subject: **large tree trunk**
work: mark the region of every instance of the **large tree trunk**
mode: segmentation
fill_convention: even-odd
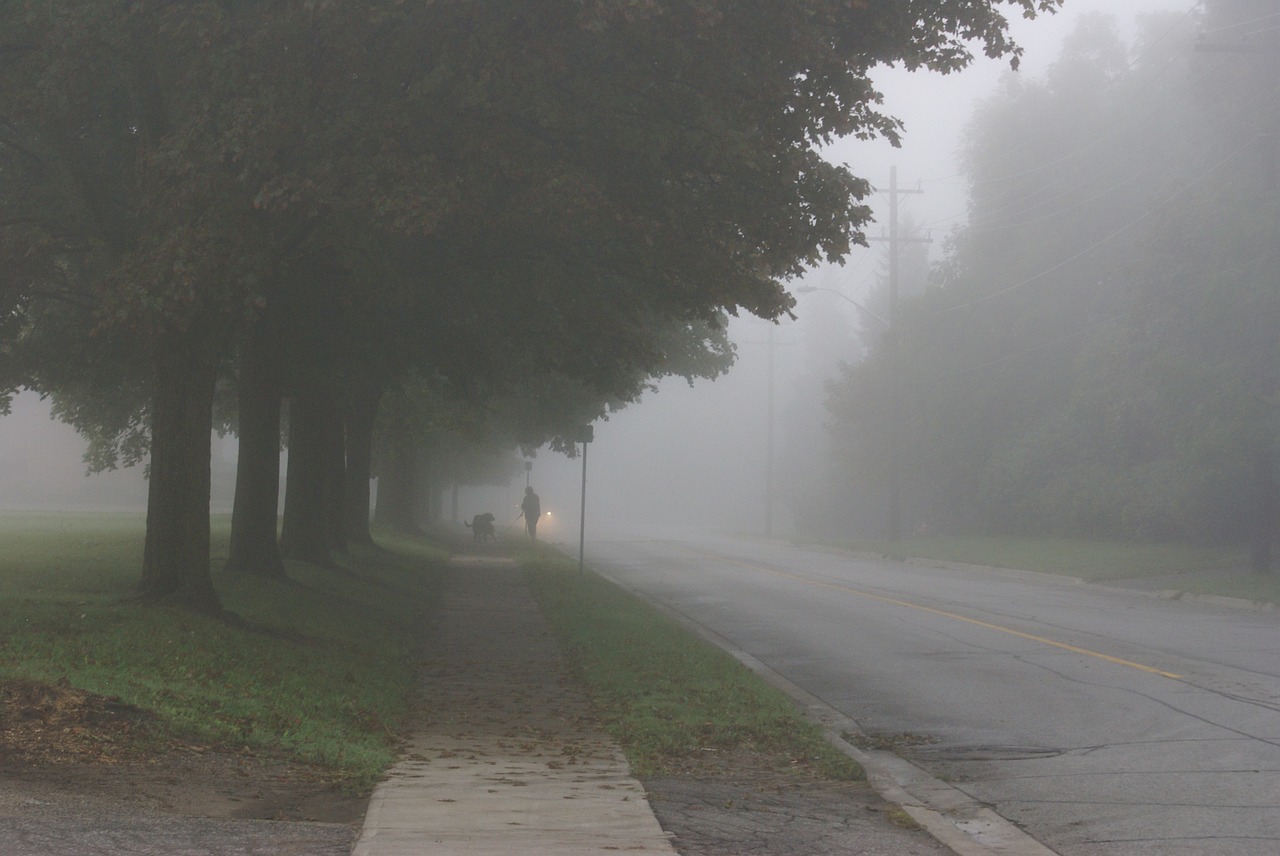
[[[419,463],[420,468],[418,478],[419,489],[416,504],[430,526],[437,526],[444,522],[446,485],[444,478],[436,471],[431,455],[423,455]]]
[[[349,553],[346,526],[346,464],[347,454],[345,434],[345,419],[332,396],[324,413],[324,443],[325,447],[324,472],[323,512],[326,520],[325,532],[330,550],[343,555]]]
[[[368,545],[373,544],[370,528],[371,504],[370,482],[372,474],[372,453],[375,425],[381,390],[375,386],[368,386],[353,394],[349,402],[346,421],[346,441],[345,526],[348,539],[353,542]]]
[[[335,542],[331,528],[334,480],[332,476],[334,441],[331,434],[337,421],[327,397],[308,389],[291,399],[289,413],[289,452],[286,473],[286,497],[280,544],[281,553],[286,558],[297,559],[325,566],[334,565],[331,552]]]
[[[379,488],[374,520],[379,525],[404,533],[416,534],[421,532],[417,514],[418,496],[418,482],[417,449],[411,441],[396,438],[391,444],[389,460],[383,462],[379,469]]]
[[[143,569],[139,589],[146,596],[210,613],[222,610],[213,587],[210,566],[210,532],[209,521],[212,408],[216,371],[194,342],[175,336],[163,342],[157,353],[151,429],[150,477]]]
[[[241,358],[239,397],[239,448],[229,556],[225,568],[230,571],[270,578],[282,578],[286,575],[277,540],[279,494],[280,438],[282,396],[272,330],[260,322],[249,331]]]

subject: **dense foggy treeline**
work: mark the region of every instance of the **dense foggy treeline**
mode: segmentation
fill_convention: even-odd
[[[1275,525],[1270,470],[1280,424],[1280,251],[1277,188],[1280,184],[1280,113],[1274,57],[1278,23],[1274,4],[1218,0],[1191,14],[1150,17],[1133,47],[1122,44],[1109,17],[1084,18],[1050,70],[1038,80],[1011,78],[974,116],[965,145],[971,207],[969,225],[951,234],[925,294],[901,301],[892,336],[869,339],[870,354],[830,388],[838,462],[836,483],[855,486],[842,498],[843,518],[826,524],[882,535],[887,497],[898,482],[904,527],[943,531],[1052,534],[1216,542],[1245,539]]]

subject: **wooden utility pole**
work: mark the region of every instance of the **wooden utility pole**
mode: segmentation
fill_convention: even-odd
[[[766,432],[764,476],[765,480],[764,497],[764,513],[763,528],[766,537],[772,537],[774,526],[773,502],[774,504],[775,460],[776,387],[775,380],[776,348],[780,345],[790,345],[795,343],[789,342],[778,342],[775,335],[776,325],[771,324],[766,342],[767,350],[766,411]],[[757,342],[744,342],[744,344],[761,344]]]
[[[890,541],[899,541],[902,535],[901,518],[901,416],[902,372],[898,305],[900,258],[900,247],[903,242],[929,243],[931,239],[915,237],[904,238],[899,235],[899,202],[902,195],[923,193],[923,188],[901,189],[898,184],[897,167],[893,166],[890,171],[889,199],[890,207],[888,243],[889,247],[889,326],[887,344],[889,351],[890,382],[890,476],[887,534]]]
[[[592,424],[586,424],[579,427],[577,435],[575,439],[582,444],[582,469],[579,541],[579,559],[578,568],[580,576],[584,571],[586,498],[587,486],[587,448],[594,438],[594,429]]]
[[[775,388],[775,328],[771,325],[769,329],[768,347],[767,408],[766,443],[765,484],[764,533],[766,537],[773,537],[774,458]]]

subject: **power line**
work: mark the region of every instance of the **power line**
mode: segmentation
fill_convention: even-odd
[[[1085,205],[1091,204],[1146,177],[1160,168],[1159,164],[1150,160],[1142,170],[1129,172],[1125,178],[1119,182],[1096,191],[1090,196],[1078,200],[1068,205],[1032,217],[1012,219],[1005,217],[1006,223],[975,223],[971,220],[965,234],[988,234],[1010,230],[1051,220],[1073,211]],[[1076,193],[1083,188],[1082,184],[1077,183],[1040,202],[1036,207],[1042,207]],[[983,220],[995,220],[998,216],[1019,204],[1035,198],[1035,194],[1030,194],[1020,199],[1006,204],[997,208]]]
[[[1029,284],[1073,262],[1127,231],[1150,216],[1155,210],[1168,204],[1248,149],[1265,135],[1258,134],[1163,200],[1158,206],[1149,207],[1141,214],[1093,245],[1052,267],[991,294],[942,310],[938,314],[942,314],[983,303]],[[967,374],[1009,361],[1083,336],[1102,325],[1116,321],[1131,314],[1127,312],[1087,326],[1044,343],[974,366],[958,370],[955,374]],[[1259,92],[1237,112],[1237,117],[1250,108],[1263,94]],[[1179,301],[1197,292],[1193,287],[1176,296],[1175,301]],[[1258,21],[1280,18],[1280,12],[1257,19]],[[1280,31],[1279,25],[1271,30]]]
[[[1062,269],[1082,258],[1127,232],[1179,197],[1224,166],[1254,144],[1255,138],[1241,146],[1177,190],[1160,201],[1157,205],[1149,207],[1138,216],[1091,245],[1062,261],[1027,278],[987,295],[940,310],[939,315],[982,304],[1026,286]]]
[[[1280,19],[1280,12],[1272,12],[1252,20],[1238,22],[1208,29],[1203,31],[1205,35],[1233,30],[1261,23],[1267,21]]]
[[[1130,71],[1156,47],[1179,29],[1203,4],[1204,0],[1195,0],[1183,15],[1157,38],[1143,46],[1144,50],[1139,52],[1130,62],[1124,71]],[[965,173],[954,173],[949,175],[925,179],[929,184],[964,183]],[[1010,180],[1048,168],[1046,165],[1024,173],[1016,173],[985,180],[994,181]],[[1149,83],[1127,97],[1131,101],[1136,98]],[[1097,141],[1081,148],[1086,150],[1097,146]],[[1169,60],[1161,70],[1173,64],[1175,58]],[[1064,157],[1070,157],[1074,153],[1068,153]],[[1158,78],[1157,74],[1150,79]]]
[[[1081,158],[1097,150],[1104,149],[1113,144],[1115,140],[1150,118],[1159,107],[1150,106],[1146,112],[1124,111],[1122,104],[1113,109],[1126,117],[1124,122],[1110,126],[1109,133],[1092,138],[1089,142],[1062,154],[1051,160],[1018,172],[954,183],[963,184],[971,189],[1026,180],[1063,167],[1067,163]],[[933,227],[949,222],[958,222],[970,215],[968,210],[929,222],[926,226]],[[1012,207],[1033,197],[1035,193],[1030,193],[1018,199],[1010,201],[996,211]],[[1034,138],[1021,147],[1034,147],[1038,142]],[[1052,134],[1051,129],[1041,132],[1042,137]],[[1173,59],[1166,66],[1173,65]]]
[[[1131,71],[1136,64],[1147,55],[1145,54],[1169,37],[1180,28],[1193,13],[1203,5],[1203,0],[1197,0],[1179,20],[1159,37],[1146,46],[1146,51],[1138,54],[1130,63],[1126,70]]]
[[[1133,315],[1136,310],[1130,309],[1085,326],[1051,340],[988,361],[978,365],[958,369],[946,375],[948,377],[965,375],[1021,358],[1026,356],[1084,336],[1089,333],[1108,324],[1123,320]],[[1193,284],[1183,289],[1164,304],[1165,310],[1182,302],[1204,292]]]
[[[983,370],[1048,349],[1062,343],[1077,339],[1100,327],[1129,316],[1131,312],[1126,312],[1091,324],[1055,339],[1002,356],[978,365],[955,370],[945,376],[959,376]]]
[[[1113,108],[1113,112],[1120,111],[1126,116],[1126,121],[1112,127],[1112,132],[1104,136],[1096,137],[1086,144],[1067,152],[1048,162],[1020,172],[969,182],[971,187],[1024,179],[1041,174],[1110,144],[1132,126],[1146,120],[1159,107],[1153,107],[1145,112],[1123,111],[1123,103]],[[1103,197],[1110,191],[1117,190],[1138,180],[1155,169],[1157,164],[1151,163],[1141,172],[1130,176],[1108,190],[1099,191],[1089,198],[1060,209],[1039,215],[1033,220],[1021,220],[1018,224],[979,226],[970,226],[970,231],[987,232],[1006,229],[1032,222],[1042,222],[1061,215]],[[1132,59],[1125,70],[1130,71],[1157,46],[1179,29],[1203,4],[1203,0],[1196,0],[1177,21],[1156,38],[1145,45],[1145,49]],[[1126,101],[1130,102],[1136,99],[1159,78],[1159,72],[1175,63],[1178,57],[1171,57],[1162,68],[1148,77],[1139,88],[1128,95]],[[995,209],[988,216],[1015,209],[1020,205],[1035,198],[1037,192],[1030,192]],[[959,222],[971,213],[967,211],[924,223],[923,228],[933,228],[949,222]],[[1077,185],[1064,189],[1048,199],[1038,202],[1041,207],[1055,200],[1067,197],[1079,189]],[[1253,107],[1256,97],[1236,112],[1242,113]],[[946,183],[945,179],[931,179],[935,183]]]
[[[1004,225],[980,225],[970,224],[968,231],[979,234],[1005,230],[1054,218],[1077,208],[1084,204],[1098,200],[1110,192],[1121,188],[1161,168],[1161,164],[1154,159],[1148,159],[1145,166],[1141,171],[1129,173],[1128,177],[1121,182],[1099,192],[1089,198],[1030,219],[1020,219],[1015,223]],[[1246,103],[1241,106],[1231,118],[1235,120],[1252,111],[1258,102],[1268,97],[1268,93],[1255,93]],[[994,209],[986,218],[993,219],[997,215],[1014,208],[1020,203],[1033,199],[1035,194],[1031,193]],[[1083,185],[1077,183],[1044,200],[1041,205],[1066,197],[1080,189]],[[1190,144],[1201,143],[1210,139],[1216,131],[1216,127],[1207,127],[1199,135],[1189,139]]]

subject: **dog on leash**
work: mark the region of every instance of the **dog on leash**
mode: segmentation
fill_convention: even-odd
[[[473,540],[481,542],[497,538],[494,524],[495,516],[491,513],[482,513],[474,516],[471,522],[463,522],[467,527],[472,529],[473,533]]]

